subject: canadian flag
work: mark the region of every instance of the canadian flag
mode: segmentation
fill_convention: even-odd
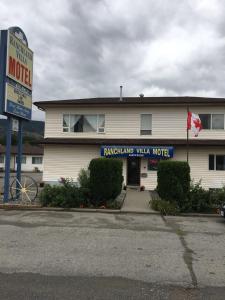
[[[187,129],[189,130],[191,129],[195,136],[196,137],[197,137],[199,133],[202,129],[202,125],[201,120],[198,114],[195,114],[191,112],[188,112],[187,123]]]

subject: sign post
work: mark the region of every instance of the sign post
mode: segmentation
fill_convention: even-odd
[[[19,184],[21,181],[21,172],[22,154],[22,147],[23,129],[23,124],[21,118],[19,121],[18,135],[17,136],[18,140],[17,153],[17,171],[16,175],[17,179],[17,183],[16,185],[17,191],[18,191],[20,187]],[[17,196],[16,198],[18,199],[20,195],[17,192]]]
[[[7,202],[9,198],[9,194],[10,176],[10,162],[11,144],[12,126],[12,118],[10,115],[7,120],[7,125],[6,142],[6,150],[5,167],[5,172],[4,189],[4,202]]]
[[[4,202],[8,202],[9,196],[10,168],[11,136],[12,132],[12,117],[15,117],[18,121],[19,125],[18,134],[17,168],[17,188],[21,179],[21,166],[22,150],[23,120],[31,120],[32,108],[32,92],[33,58],[33,52],[28,47],[27,39],[23,31],[18,27],[12,27],[7,30],[2,30],[0,33],[0,114],[3,114],[7,116],[7,135],[6,148],[5,171],[4,194]]]

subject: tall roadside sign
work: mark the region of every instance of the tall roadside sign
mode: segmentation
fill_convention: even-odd
[[[12,27],[7,30],[0,31],[0,114],[7,116],[7,130],[6,149],[5,170],[4,201],[7,202],[9,198],[10,159],[11,145],[12,118],[18,119],[18,133],[17,178],[18,185],[20,183],[21,175],[22,140],[22,120],[31,120],[32,116],[32,96],[33,74],[33,52],[28,47],[27,39],[23,31],[18,27]]]
[[[7,53],[6,76],[5,106],[5,112],[21,118],[31,120],[32,104],[32,85],[33,63],[33,52],[20,40],[12,33],[8,30],[7,45]]]

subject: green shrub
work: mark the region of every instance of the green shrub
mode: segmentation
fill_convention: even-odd
[[[190,187],[189,198],[189,203],[190,203],[189,207],[189,211],[196,212],[209,212],[211,209],[212,208],[212,204],[211,200],[210,193],[209,191],[204,189],[201,185],[201,181],[199,181],[199,182],[195,184],[192,182]]]
[[[225,203],[225,186],[222,187],[222,188],[210,190],[211,203],[212,203],[213,208],[217,208],[221,207],[221,205]]]
[[[89,167],[90,173],[90,187],[93,204],[97,206],[104,204],[108,200],[116,198],[121,191],[122,187],[123,178],[122,173],[122,161],[117,159],[109,158],[99,158],[93,159],[90,163]]]
[[[162,200],[157,199],[153,199],[150,201],[150,205],[153,210],[158,211],[159,209],[159,202]]]
[[[60,207],[68,208],[71,207],[80,207],[80,205],[83,205],[85,200],[81,190],[74,184],[72,180],[62,178],[61,181],[61,185],[45,185],[44,189],[41,191],[40,196],[40,201],[43,206]]]
[[[153,210],[158,211],[163,215],[177,215],[179,213],[179,209],[176,203],[169,202],[165,200],[157,199],[157,200],[155,199],[151,201],[151,206]]]
[[[90,186],[90,172],[89,170],[81,169],[78,175],[78,183],[80,188],[80,192],[82,200],[84,206],[90,206],[91,193]]]
[[[205,190],[201,185],[201,181],[200,181],[196,183],[191,183],[190,194],[189,192],[190,206],[190,211],[197,212],[211,212],[215,209],[220,207],[225,201],[225,187],[218,189],[209,190]]]
[[[90,172],[89,170],[81,169],[78,175],[78,183],[80,187],[86,188],[90,188]]]
[[[187,162],[173,161],[161,161],[158,165],[157,178],[158,181],[157,190],[161,199],[165,200],[171,203],[176,203],[180,210],[183,211],[187,210],[189,205],[188,197],[190,188],[190,168]]]

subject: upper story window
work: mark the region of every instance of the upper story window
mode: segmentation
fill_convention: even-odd
[[[32,164],[42,164],[42,162],[43,158],[40,156],[38,157],[37,155],[36,157],[32,157]]]
[[[152,133],[152,115],[150,114],[141,114],[140,134],[143,135],[151,135]]]
[[[105,115],[101,114],[97,115],[84,115],[68,114],[64,114],[63,117],[63,132],[91,132],[104,133],[105,131]]]
[[[224,114],[199,114],[199,116],[201,120],[203,128],[204,129],[224,129]]]

